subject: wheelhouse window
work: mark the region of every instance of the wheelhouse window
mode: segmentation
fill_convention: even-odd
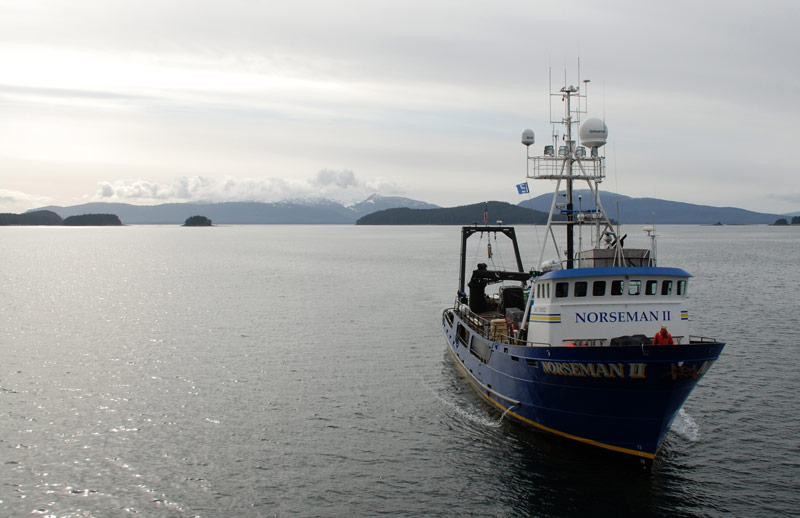
[[[593,285],[592,296],[604,296],[606,288],[606,281],[594,281]]]
[[[537,284],[536,293],[537,298],[550,298],[550,283],[543,283],[541,284]]]
[[[555,297],[560,298],[567,297],[569,293],[569,282],[557,282],[555,288]]]
[[[584,297],[587,295],[588,283],[585,281],[577,281],[574,286],[574,297]]]
[[[661,295],[663,296],[667,296],[672,294],[673,285],[673,281],[671,280],[666,280],[662,281],[661,291]]]
[[[646,283],[645,295],[656,295],[657,293],[657,289],[658,281],[654,280],[649,280]]]
[[[614,280],[611,284],[611,295],[618,296],[623,294],[624,286],[624,280]]]
[[[679,280],[677,284],[677,295],[680,296],[684,296],[686,293],[687,285],[687,281],[683,280]]]
[[[642,281],[640,280],[631,280],[629,284],[628,293],[630,295],[639,295],[641,292]]]

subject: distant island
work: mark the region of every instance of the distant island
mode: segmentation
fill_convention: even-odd
[[[505,224],[546,224],[548,214],[543,212],[529,209],[503,202],[494,201],[450,208],[421,209],[397,208],[385,210],[366,215],[356,221],[356,225],[469,225],[475,223],[484,223],[484,214],[488,223],[494,223],[501,221]]]
[[[38,225],[59,226],[63,224],[63,219],[55,212],[48,210],[40,210],[21,214],[5,213],[0,214],[0,226],[19,225]]]
[[[795,216],[791,218],[791,223],[786,219],[788,218],[781,218],[775,221],[774,225],[778,226],[789,225],[789,224],[794,225],[800,225],[800,216]]]
[[[82,215],[70,216],[64,219],[63,224],[66,226],[121,226],[122,224],[118,216],[111,214],[86,214]]]
[[[197,215],[187,218],[182,226],[193,227],[200,227],[213,226],[212,221],[208,218],[204,216]]]
[[[47,210],[40,210],[18,214],[6,213],[0,214],[0,226],[20,225],[27,226],[41,225],[52,226],[121,226],[122,224],[118,216],[111,214],[92,214],[74,215],[63,219],[57,213]]]

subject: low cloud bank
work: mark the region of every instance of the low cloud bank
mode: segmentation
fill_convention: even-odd
[[[144,179],[131,179],[99,182],[95,197],[97,201],[143,202],[152,203],[203,201],[210,202],[245,201],[276,202],[281,200],[314,197],[331,199],[346,204],[354,203],[362,200],[371,194],[396,195],[404,194],[403,190],[395,183],[383,178],[377,178],[367,182],[357,179],[354,171],[326,169],[320,171],[312,178],[301,180],[267,177],[244,178],[229,176],[214,178],[199,176],[181,177],[169,184],[159,183]]]

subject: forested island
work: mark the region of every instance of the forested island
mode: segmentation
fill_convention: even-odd
[[[121,226],[122,223],[117,215],[111,214],[89,214],[70,216],[64,219],[54,212],[47,210],[43,210],[19,214],[7,213],[0,214],[0,226],[19,225],[26,225],[31,226],[35,225],[58,226]]]
[[[86,214],[82,215],[70,216],[64,219],[63,225],[67,226],[121,226],[122,224],[118,216],[111,214]]]
[[[0,214],[0,226],[17,225],[44,225],[59,226],[63,224],[63,220],[59,215],[52,211],[46,210],[41,210],[21,214],[5,213]]]
[[[421,209],[395,208],[372,213],[357,220],[356,225],[469,225],[475,223],[484,223],[484,216],[487,223],[495,223],[501,221],[506,224],[546,224],[548,214],[538,211],[525,208],[503,202],[492,201],[487,203],[482,203],[450,208]]]
[[[791,218],[791,223],[785,218],[781,218],[775,221],[774,225],[780,226],[792,224],[790,225],[800,225],[800,216],[795,216]]]
[[[202,227],[213,226],[212,221],[208,218],[204,216],[197,215],[187,218],[182,226],[193,227]]]

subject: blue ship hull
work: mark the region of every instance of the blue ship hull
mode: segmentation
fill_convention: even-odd
[[[725,344],[714,341],[694,341],[686,345],[668,346],[643,345],[604,347],[535,347],[490,341],[469,327],[454,309],[446,309],[442,321],[449,350],[455,363],[482,397],[512,418],[536,429],[588,444],[650,460],[655,457],[675,417],[695,386],[720,355]],[[455,329],[463,329],[460,336]]]

